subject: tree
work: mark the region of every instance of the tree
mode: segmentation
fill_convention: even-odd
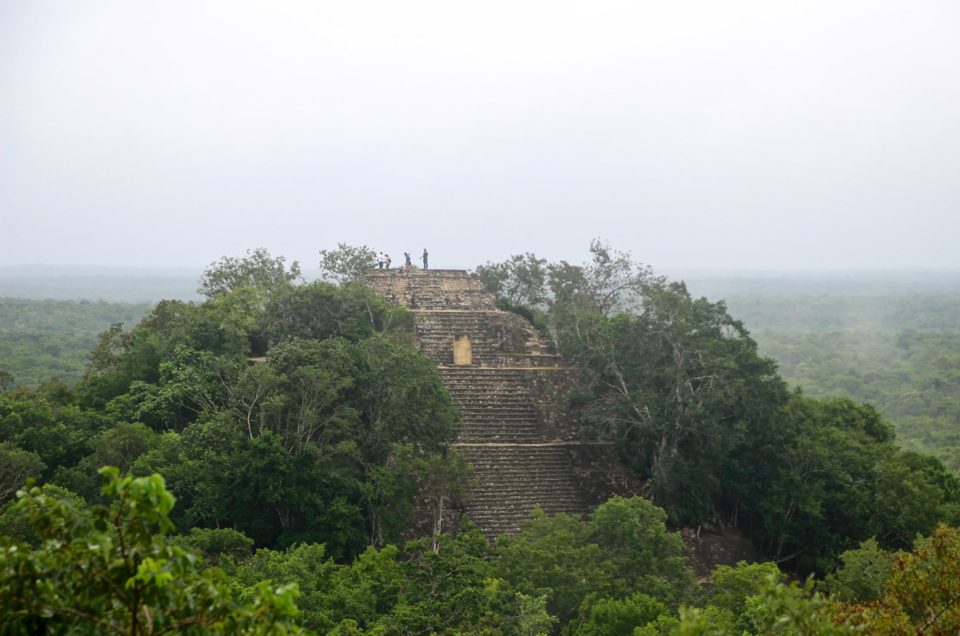
[[[11,372],[5,367],[0,366],[0,391],[7,391],[13,389],[16,385],[16,381],[13,373]]]
[[[667,516],[664,510],[639,497],[613,497],[598,507],[590,516],[586,524],[584,541],[596,544],[615,565],[615,579],[618,583],[618,592],[624,596],[635,590],[642,590],[648,595],[675,607],[690,594],[694,587],[692,572],[687,566],[682,553],[682,543],[679,534],[668,532],[666,525]]]
[[[95,465],[115,465],[123,471],[128,471],[137,458],[157,445],[159,436],[143,424],[119,424],[118,426],[101,434],[98,439],[93,459]]]
[[[39,391],[22,388],[0,396],[0,441],[10,453],[15,449],[36,454],[45,466],[41,472],[32,472],[38,479],[47,480],[62,467],[75,465],[92,452],[97,436],[114,423],[108,414],[86,411],[73,404],[58,404]],[[15,487],[23,485],[21,480]]]
[[[265,248],[258,248],[252,251],[247,249],[245,257],[231,257],[225,256],[213,263],[205,269],[199,282],[198,293],[212,299],[221,294],[243,287],[252,287],[264,290],[268,290],[291,283],[301,277],[300,267],[297,261],[292,261],[288,271],[284,257],[272,257]]]
[[[253,540],[242,533],[231,528],[199,528],[195,527],[190,530],[189,534],[171,537],[171,542],[203,558],[206,563],[214,566],[219,565],[221,561],[227,558],[237,561],[246,561],[250,559],[253,553]]]
[[[734,567],[719,565],[713,571],[710,577],[713,589],[708,605],[730,614],[734,619],[732,627],[736,633],[747,632],[751,626],[746,616],[747,603],[749,599],[762,593],[769,585],[783,583],[786,578],[773,562],[759,563],[748,563],[741,561]]]
[[[348,283],[370,272],[376,266],[376,252],[365,245],[361,246],[353,246],[339,242],[337,248],[332,250],[320,250],[320,267],[326,277],[340,283]]]
[[[550,294],[548,318],[555,339],[563,349],[589,341],[591,328],[600,319],[607,318],[620,314],[634,314],[649,291],[664,285],[665,278],[654,275],[650,268],[634,262],[629,253],[615,250],[605,241],[593,239],[589,248],[591,259],[580,265],[573,265],[564,261],[547,265]]]
[[[297,544],[281,551],[262,547],[252,555],[246,555],[241,559],[223,555],[221,563],[241,601],[249,601],[258,597],[260,585],[265,584],[273,588],[294,584],[299,592],[297,603],[299,611],[295,619],[298,625],[324,635],[341,620],[342,615],[338,615],[335,601],[338,589],[338,579],[348,567],[335,564],[327,555],[324,544]],[[358,618],[363,615],[352,613],[358,608],[350,607],[344,613],[352,618]]]
[[[599,316],[608,316],[635,306],[649,286],[662,283],[664,279],[654,275],[650,268],[634,262],[630,254],[611,247],[609,243],[600,239],[593,239],[589,246],[590,260],[579,265],[566,262],[550,263],[530,253],[511,256],[508,260],[498,263],[489,262],[477,268],[477,273],[486,289],[496,294],[502,307],[522,313],[533,311],[530,316],[537,316],[539,311],[546,309],[550,332],[559,343],[569,334],[579,338],[579,322]]]
[[[894,555],[881,549],[876,540],[871,538],[860,544],[859,548],[843,552],[840,556],[843,566],[827,576],[820,587],[834,599],[846,602],[864,602],[877,600],[882,597],[888,581],[893,573]]]
[[[489,558],[489,544],[479,531],[469,528],[455,537],[442,535],[438,551],[432,548],[432,539],[426,538],[406,542],[398,557],[404,580],[395,606],[380,622],[388,633],[423,634],[438,633],[484,633],[502,623],[504,619],[493,612],[501,606],[514,600],[513,595],[495,580]]]
[[[23,450],[6,443],[0,443],[0,505],[4,502],[14,493],[31,477],[37,478],[46,467],[40,456],[33,452]]]
[[[555,625],[559,622],[557,618],[548,613],[546,607],[546,598],[542,596],[533,597],[518,592],[516,596],[518,609],[517,625],[520,636],[541,636],[550,632]]]
[[[543,306],[547,301],[546,285],[548,272],[546,268],[547,263],[546,259],[537,258],[532,252],[521,255],[513,255],[508,260],[498,263],[489,262],[476,268],[476,272],[486,290],[491,292],[515,306],[521,305],[533,308]]]
[[[841,398],[819,401],[794,394],[775,417],[776,427],[756,430],[741,452],[751,465],[738,463],[731,482],[736,483],[740,526],[771,555],[804,573],[824,573],[838,566],[838,554],[873,536],[884,549],[908,547],[910,537],[931,532],[939,520],[955,520],[960,486],[936,458],[922,457],[895,448],[887,425],[872,407]]]
[[[372,290],[363,285],[347,285],[339,286],[319,281],[313,283],[285,288],[272,295],[265,306],[264,331],[269,345],[273,346],[292,339],[324,339],[332,337],[341,337],[353,341],[357,341],[379,332],[388,332],[392,334],[412,331],[412,315],[403,308],[390,306]]]
[[[547,611],[558,618],[561,627],[591,620],[591,606],[601,599],[625,599],[640,590],[659,606],[676,608],[693,590],[693,578],[683,559],[679,536],[666,531],[664,512],[643,499],[615,497],[597,508],[586,522],[566,514],[548,515],[537,509],[518,535],[500,537],[494,550],[497,560],[497,573],[520,593],[546,597]],[[615,613],[634,612],[618,606]],[[635,599],[637,604],[644,605],[646,599]]]
[[[896,553],[893,558],[892,573],[886,583],[883,595],[876,601],[840,604],[835,620],[839,623],[855,626],[866,632],[882,634],[960,634],[960,530],[942,525],[937,527],[929,537],[919,539],[913,551]]]
[[[33,546],[38,546],[40,541],[30,520],[31,515],[19,503],[19,499],[15,497],[0,508],[0,537],[5,537],[12,543],[21,543]],[[53,500],[68,502],[63,509],[69,512],[63,517],[67,524],[79,523],[83,516],[87,514],[86,504],[80,496],[68,489],[52,483],[45,483],[40,488],[40,492],[46,497]],[[29,505],[38,506],[35,498]]]
[[[598,431],[616,441],[625,459],[647,482],[650,497],[669,512],[673,523],[697,523],[720,507],[724,498],[725,473],[744,432],[769,427],[787,394],[773,361],[758,357],[756,346],[741,323],[728,316],[724,304],[692,299],[683,284],[649,285],[637,309],[608,318],[594,314],[580,318],[574,328],[564,331],[564,348],[590,375],[586,414]]]
[[[468,487],[467,478],[470,474],[471,469],[462,456],[454,451],[450,453],[422,455],[413,460],[412,471],[418,487],[419,496],[428,502],[432,515],[431,548],[438,552],[440,538],[443,532],[443,521],[449,508],[462,507],[467,497]]]
[[[584,379],[577,399],[592,435],[616,441],[623,458],[646,480],[648,496],[667,510],[673,524],[694,524],[715,513],[727,499],[724,487],[733,452],[742,441],[744,429],[767,426],[788,394],[772,360],[762,359],[743,325],[728,315],[725,305],[691,297],[683,283],[670,283],[604,241],[596,239],[590,243],[590,260],[578,266],[565,261],[545,264],[530,254],[499,264],[490,264],[479,270],[489,286],[505,294],[520,288],[517,298],[536,303],[544,298],[550,330],[561,352],[577,362]],[[540,293],[538,272],[545,272],[547,293]]]
[[[814,590],[813,581],[808,579],[802,586],[794,582],[787,584],[780,582],[780,576],[772,574],[756,595],[750,597],[746,600],[744,613],[740,618],[740,623],[748,625],[748,633],[790,636],[797,634],[813,636],[839,636],[853,632],[849,627],[838,625],[833,620],[832,607],[824,596]],[[681,627],[681,634],[685,633]]]
[[[531,629],[553,622],[534,598],[520,599],[505,582],[495,577],[489,543],[477,530],[465,529],[455,537],[445,534],[440,537],[440,549],[434,552],[427,538],[407,541],[401,549],[390,544],[380,549],[369,547],[349,564],[338,565],[326,555],[323,545],[298,545],[282,551],[261,549],[249,560],[234,564],[227,560],[224,566],[234,580],[242,598],[254,590],[258,582],[267,581],[272,585],[288,582],[296,583],[301,591],[299,624],[323,634],[528,634],[541,632],[516,631],[521,626]]]
[[[70,500],[53,498],[34,487],[20,492],[17,510],[28,516],[42,542],[37,548],[4,540],[0,544],[0,622],[10,634],[55,633],[104,633],[142,635],[172,633],[195,634],[289,634],[302,633],[289,622],[295,614],[296,586],[283,586],[274,590],[261,586],[255,599],[246,605],[235,602],[215,572],[201,572],[193,555],[171,545],[163,535],[172,528],[168,515],[175,502],[159,474],[141,478],[122,477],[116,468],[101,469],[106,481],[102,493],[111,501],[111,506],[96,506],[78,515]]]
[[[592,260],[579,267],[579,275],[575,274],[568,280],[561,275],[573,273],[564,262],[550,270],[551,286],[554,292],[554,303],[573,302],[589,307],[601,315],[609,315],[616,311],[625,311],[636,305],[649,287],[664,283],[664,278],[655,276],[651,268],[634,262],[630,253],[614,249],[608,242],[600,239],[592,239],[589,248]],[[577,294],[569,294],[576,289]]]
[[[593,604],[590,608],[588,617],[574,632],[574,636],[633,636],[639,630],[663,617],[669,617],[669,609],[666,605],[643,593],[638,592],[625,599],[603,599]]]
[[[497,558],[497,574],[511,584],[518,592],[533,596],[544,596],[547,600],[547,611],[558,618],[562,627],[574,619],[581,604],[588,595],[609,596],[614,592],[616,566],[603,552],[599,546],[584,541],[584,524],[574,516],[565,514],[549,515],[536,508],[532,517],[522,528],[520,534],[500,536],[493,552]]]

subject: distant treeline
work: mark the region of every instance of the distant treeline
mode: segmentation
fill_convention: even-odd
[[[875,405],[894,425],[899,443],[907,448],[939,456],[953,471],[960,471],[960,293],[931,293],[929,289],[943,282],[935,279],[928,286],[920,285],[925,293],[906,293],[897,282],[881,284],[864,280],[862,288],[851,288],[848,295],[835,294],[829,284],[825,294],[788,296],[776,293],[774,281],[767,287],[757,287],[754,294],[729,296],[726,301],[732,315],[744,322],[759,345],[761,353],[777,360],[783,378],[812,397],[845,396]]]
[[[890,294],[878,296],[849,295],[845,296],[823,295],[807,295],[789,296],[743,295],[712,298],[716,300],[724,299],[732,314],[744,322],[752,332],[770,330],[787,333],[857,332],[862,333],[896,333],[907,330],[925,332],[960,333],[960,294],[919,294]]]
[[[29,300],[14,298],[0,298],[0,370],[6,370],[15,382],[24,385],[35,385],[45,379],[56,377],[71,384],[80,379],[100,333],[114,323],[123,323],[128,326],[136,324],[153,306],[149,303],[130,304],[99,301]]]
[[[835,297],[907,297],[915,295],[960,298],[960,272],[866,272],[808,273],[800,272],[780,274],[765,272],[725,273],[666,271],[670,279],[686,281],[692,295],[708,297],[713,300],[727,299],[739,317],[740,300],[762,299],[770,310],[777,301],[783,306],[799,298],[809,299],[824,296]],[[110,302],[158,302],[162,300],[199,300],[203,297],[197,291],[197,281],[201,274],[201,268],[157,268],[31,265],[27,266],[0,266],[0,297],[67,300],[102,300]],[[317,268],[304,267],[301,274],[306,282],[317,280],[322,272]],[[740,317],[750,323],[745,315]]]

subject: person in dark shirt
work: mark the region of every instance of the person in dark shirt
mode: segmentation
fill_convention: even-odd
[[[426,249],[427,248],[424,248],[422,256],[423,267],[424,269],[428,269],[428,253]]]

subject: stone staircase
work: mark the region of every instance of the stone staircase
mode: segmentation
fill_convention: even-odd
[[[474,468],[475,481],[473,494],[467,506],[467,515],[488,536],[494,537],[519,531],[521,523],[528,518],[533,507],[538,506],[548,513],[585,514],[587,510],[572,468],[571,457],[564,443],[505,443],[501,444],[457,444],[458,449]]]
[[[365,277],[365,282],[389,301],[409,308],[415,317],[415,336],[420,350],[438,365],[438,371],[462,417],[458,439],[453,446],[473,465],[475,482],[465,508],[466,515],[489,537],[516,532],[536,505],[550,513],[585,514],[589,509],[574,467],[572,452],[578,444],[562,433],[564,422],[558,422],[556,403],[572,379],[572,372],[545,337],[521,316],[496,309],[493,295],[483,291],[477,278],[461,270],[378,270]],[[470,364],[454,364],[454,340],[465,337],[471,342]]]
[[[522,376],[525,372],[521,369],[441,366],[438,371],[462,416],[458,442],[467,443],[498,442],[525,443],[544,442],[544,437],[537,413],[533,407],[530,392]]]

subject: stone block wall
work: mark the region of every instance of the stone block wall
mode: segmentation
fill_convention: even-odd
[[[417,268],[407,269],[395,269],[386,270],[374,270],[365,276],[364,282],[385,298],[388,302],[412,309],[424,308],[437,309],[495,309],[495,299],[488,293],[484,291],[478,278],[470,276],[463,270],[425,270]]]
[[[444,309],[440,310],[422,308],[411,310],[415,317],[415,333],[418,344],[423,353],[439,364],[453,364],[454,341],[458,338],[469,337],[473,363],[482,366],[507,366],[520,355],[529,358],[536,356],[547,356],[541,360],[556,364],[560,362],[553,353],[552,344],[521,316],[495,309],[459,310]]]

